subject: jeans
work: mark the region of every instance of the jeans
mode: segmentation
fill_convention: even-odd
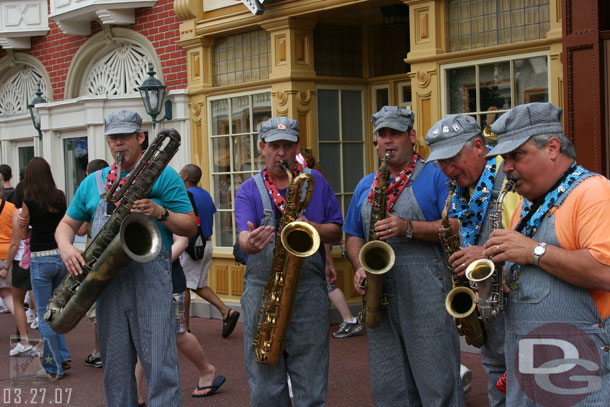
[[[64,264],[59,255],[49,255],[51,256],[32,257],[30,269],[30,273],[32,285],[38,312],[39,326],[39,330],[44,343],[44,350],[42,360],[43,366],[47,372],[54,374],[63,375],[62,362],[70,360],[70,354],[65,341],[64,335],[57,334],[51,329],[46,321],[43,317],[50,299],[55,289],[61,282],[67,272]]]

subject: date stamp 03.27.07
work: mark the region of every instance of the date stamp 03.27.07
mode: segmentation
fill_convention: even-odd
[[[10,387],[3,389],[2,399],[3,405],[8,406],[37,405],[35,406],[61,406],[70,405],[70,401],[72,394],[72,388],[66,388],[24,387]]]

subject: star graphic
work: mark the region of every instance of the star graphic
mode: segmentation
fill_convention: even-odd
[[[43,359],[46,364],[50,364],[53,360],[52,356],[50,355],[49,355]]]

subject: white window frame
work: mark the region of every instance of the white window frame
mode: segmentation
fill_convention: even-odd
[[[207,117],[208,151],[209,166],[207,170],[209,175],[210,188],[209,192],[216,204],[216,197],[214,196],[216,188],[214,177],[218,173],[213,170],[214,155],[213,144],[213,139],[219,137],[213,137],[213,126],[212,110],[211,106],[214,101],[244,96],[251,96],[257,94],[267,93],[271,94],[273,90],[269,89],[260,89],[207,97]],[[232,204],[230,209],[222,209],[217,207],[217,212],[230,212],[232,219],[232,228],[234,235],[233,240],[234,242],[238,235],[235,221],[235,210]],[[211,240],[214,249],[219,248],[222,252],[231,253],[232,248],[228,246],[217,246],[215,238]],[[232,178],[231,183],[232,202],[234,203],[235,195],[237,192]],[[254,150],[258,150],[257,138],[256,136],[251,146]],[[233,159],[233,145],[229,142],[230,156],[231,163]],[[215,218],[213,229],[213,235],[216,235],[218,225]],[[251,133],[258,134],[258,129],[253,128]],[[250,170],[253,175],[259,171]],[[221,136],[230,138],[232,134]],[[239,173],[237,172],[230,172],[231,175]],[[271,101],[270,111],[273,107]],[[229,108],[229,115],[232,113]],[[253,117],[251,110],[250,117]]]
[[[457,68],[466,67],[470,67],[498,62],[511,62],[515,60],[543,56],[547,58],[547,75],[548,97],[549,102],[553,98],[552,91],[550,71],[551,64],[549,51],[542,51],[538,52],[534,52],[474,60],[440,65],[441,79],[441,106],[442,118],[448,114],[448,103],[447,96],[445,91],[448,87],[447,78],[447,70]],[[479,86],[479,70],[475,68],[475,78],[477,99],[476,102],[476,112],[468,112],[467,114],[478,117],[481,115],[494,112],[480,111]],[[510,66],[511,90],[511,107],[515,107],[514,92],[512,81],[514,77],[512,62]],[[499,110],[495,112],[500,114],[508,110]]]

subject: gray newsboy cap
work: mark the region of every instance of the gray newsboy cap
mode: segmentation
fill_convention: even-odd
[[[563,129],[561,123],[562,109],[550,103],[541,103],[537,102],[517,106],[501,115],[492,125],[491,130],[498,135],[498,144],[486,155],[489,157],[508,153],[518,148],[533,136],[544,135],[563,134]]]
[[[105,131],[104,135],[106,136],[118,134],[131,134],[141,130],[142,120],[139,114],[133,111],[123,109],[123,110],[112,112],[105,118]]]
[[[450,158],[458,154],[468,140],[481,133],[480,127],[476,120],[471,116],[464,114],[453,114],[447,116],[436,123],[427,131],[425,142],[430,147],[431,152],[426,161],[442,160]]]
[[[372,123],[374,127],[373,131],[376,132],[382,128],[390,128],[402,132],[407,131],[412,129],[414,121],[414,113],[409,110],[403,109],[397,106],[384,106],[376,113],[372,115]]]
[[[260,129],[260,137],[262,141],[266,143],[281,140],[287,140],[295,143],[299,141],[299,125],[297,121],[293,119],[285,117],[274,117],[262,123]]]

